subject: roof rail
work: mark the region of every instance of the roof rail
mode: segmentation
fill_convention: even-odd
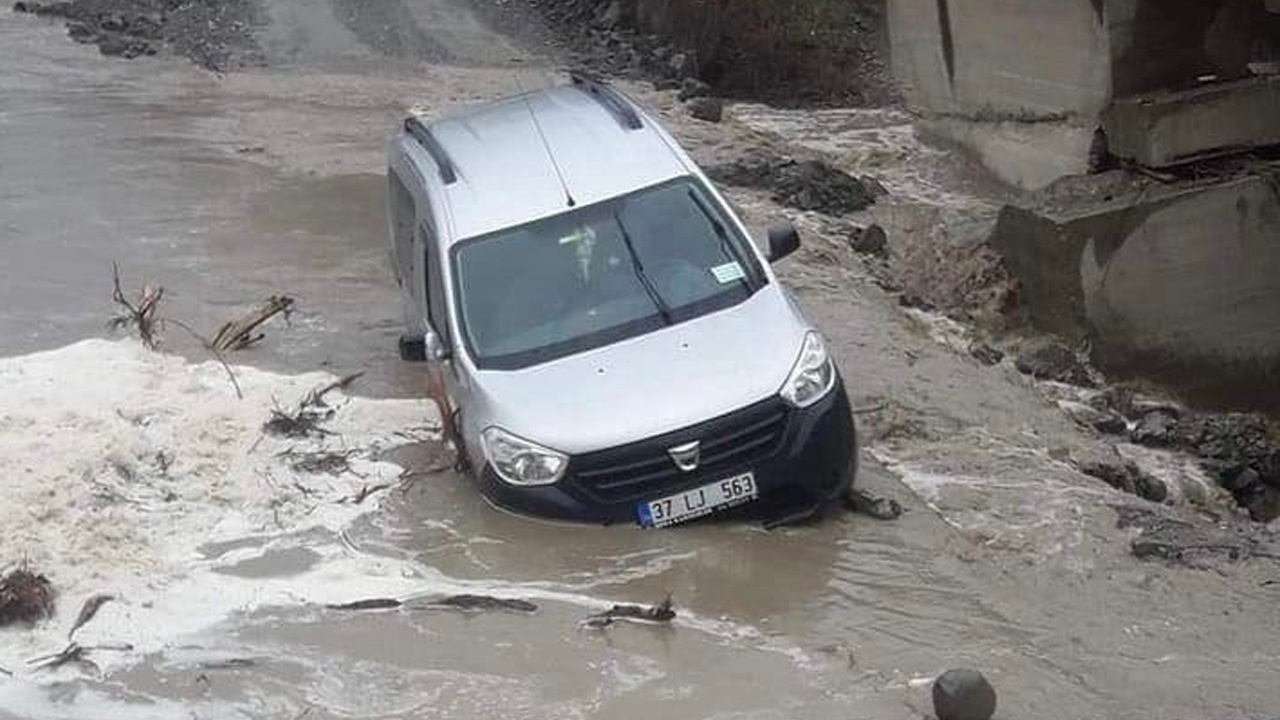
[[[640,130],[643,126],[639,115],[629,101],[605,82],[591,75],[573,70],[570,75],[573,86],[583,91],[603,106],[619,123],[625,130]]]
[[[443,148],[425,125],[417,117],[408,117],[404,122],[404,130],[416,140],[426,151],[437,165],[442,182],[447,185],[456,182],[457,176],[454,165]]]

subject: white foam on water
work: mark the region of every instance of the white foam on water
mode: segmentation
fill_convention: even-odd
[[[301,439],[274,438],[261,432],[274,407],[292,407],[309,392],[336,379],[322,372],[288,377],[241,366],[234,369],[245,397],[238,399],[222,367],[214,362],[196,364],[149,350],[132,341],[87,340],[58,350],[0,360],[0,462],[7,472],[0,508],[0,559],[22,559],[47,576],[59,593],[57,616],[34,627],[0,629],[0,667],[16,672],[13,678],[0,677],[0,707],[30,717],[81,717],[87,708],[127,710],[130,717],[188,717],[188,709],[149,698],[110,697],[78,684],[70,697],[49,694],[87,670],[72,664],[57,670],[37,670],[28,660],[62,650],[81,603],[98,592],[115,595],[75,637],[85,647],[127,644],[128,650],[91,650],[89,657],[104,675],[131,666],[147,655],[181,653],[185,644],[216,645],[229,625],[257,610],[280,608],[297,611],[368,598],[409,598],[467,593],[567,604],[598,612],[614,602],[591,594],[595,582],[459,580],[417,561],[362,552],[346,536],[355,521],[379,508],[379,493],[358,504],[349,501],[365,487],[396,481],[403,469],[376,457],[419,436],[438,436],[435,406],[424,400],[371,400],[333,392],[324,397],[336,411],[323,427],[331,434]],[[682,610],[673,623],[723,644],[783,655],[802,668],[813,662],[797,645],[728,619],[704,617]],[[350,451],[351,470],[334,475],[300,473],[292,467],[287,452]],[[302,564],[272,569],[271,557],[299,557]],[[203,716],[236,715],[233,707],[208,707]],[[255,561],[270,571],[250,573],[236,568]],[[147,706],[134,713],[135,699]]]
[[[0,558],[7,562],[23,561],[47,576],[58,593],[58,614],[33,629],[11,628],[0,631],[0,666],[17,671],[32,657],[60,650],[82,601],[99,592],[116,596],[76,638],[83,644],[128,642],[140,653],[161,649],[167,639],[215,624],[237,611],[287,598],[287,589],[276,579],[233,580],[215,571],[228,559],[206,557],[203,546],[246,538],[263,547],[315,530],[330,540],[308,546],[321,555],[322,574],[358,577],[371,584],[397,571],[371,560],[343,558],[336,534],[362,515],[378,508],[377,495],[359,504],[349,501],[365,486],[395,482],[402,468],[376,459],[378,453],[408,442],[395,431],[436,425],[434,405],[419,400],[368,400],[333,391],[324,398],[336,409],[325,435],[295,440],[263,436],[262,427],[274,407],[294,405],[308,392],[335,379],[324,373],[284,376],[244,367],[234,369],[245,398],[239,399],[218,363],[187,364],[183,359],[149,351],[134,341],[88,340],[54,351],[0,360],[0,465],[6,468],[0,514]],[[350,451],[350,470],[337,475],[299,473],[282,451]]]

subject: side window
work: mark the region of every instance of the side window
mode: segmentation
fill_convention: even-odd
[[[428,315],[432,326],[446,344],[450,344],[449,336],[448,318],[441,264],[441,259],[436,236],[425,223],[420,226],[425,263]]]
[[[393,243],[392,256],[396,280],[403,285],[405,280],[410,277],[413,270],[413,233],[414,210],[413,197],[398,176],[399,175],[393,170],[388,173]]]

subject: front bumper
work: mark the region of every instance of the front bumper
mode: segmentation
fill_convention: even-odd
[[[754,473],[761,497],[743,508],[748,511],[770,512],[785,505],[790,516],[806,515],[847,490],[857,474],[857,436],[844,384],[840,380],[827,396],[804,410],[792,408],[776,398],[698,425],[619,448],[571,458],[565,477],[552,486],[516,487],[501,481],[487,464],[478,477],[482,490],[493,503],[509,511],[551,519],[607,524],[637,522],[637,503],[656,499],[750,471]],[[704,441],[704,464],[693,472],[678,472],[665,450],[694,440]]]

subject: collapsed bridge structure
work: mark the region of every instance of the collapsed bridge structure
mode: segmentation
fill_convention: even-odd
[[[1025,202],[1003,210],[991,241],[1020,282],[1032,317],[1041,327],[1074,340],[1091,342],[1097,363],[1120,373],[1142,370],[1213,401],[1280,408],[1280,0],[894,0],[886,4],[891,66],[905,99],[925,130],[969,150],[1000,179],[1030,191]]]

